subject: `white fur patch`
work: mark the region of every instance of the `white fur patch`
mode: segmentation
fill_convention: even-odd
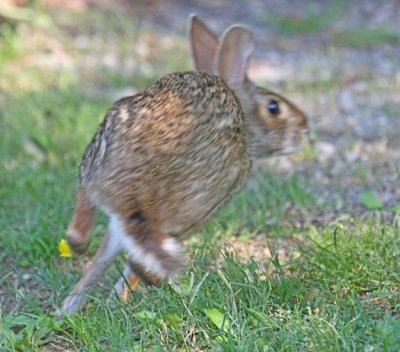
[[[110,218],[110,230],[112,234],[113,238],[120,240],[123,247],[127,252],[129,257],[131,257],[134,261],[139,263],[143,266],[145,270],[157,274],[161,278],[167,277],[169,273],[165,269],[160,261],[156,258],[154,254],[147,252],[137,243],[132,235],[127,234],[124,228],[123,223],[117,214],[112,214]]]
[[[171,256],[174,257],[178,255],[181,255],[182,251],[182,247],[181,246],[175,239],[171,238],[168,238],[164,240],[162,244],[162,249],[166,252]]]
[[[68,238],[77,242],[82,242],[82,237],[80,233],[78,231],[72,223],[67,229],[66,234],[67,238]]]
[[[120,118],[122,121],[126,121],[129,117],[128,111],[127,110],[125,106],[124,106],[120,108],[119,112]]]
[[[117,227],[112,222],[112,218],[111,216],[109,225],[110,237],[108,245],[109,249],[107,252],[111,253],[115,253],[119,252],[124,249],[121,233],[119,232]]]
[[[227,113],[225,113],[220,116],[219,116],[217,121],[218,127],[219,128],[223,129],[227,127],[230,127],[233,123],[233,119],[231,115]]]

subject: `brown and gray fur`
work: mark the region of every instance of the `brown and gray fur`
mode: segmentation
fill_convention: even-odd
[[[138,274],[146,283],[159,284],[165,277],[177,275],[185,263],[181,241],[213,215],[220,208],[242,187],[249,175],[252,159],[294,151],[301,145],[306,123],[304,115],[284,98],[255,86],[246,78],[245,71],[254,46],[251,33],[243,26],[233,26],[227,30],[216,48],[212,48],[212,72],[186,72],[166,75],[142,93],[119,100],[110,110],[84,154],[80,169],[80,185],[74,215],[67,231],[67,239],[75,251],[82,252],[88,247],[96,209],[100,209],[111,217],[109,230],[88,270],[63,303],[64,313],[74,313],[85,303],[92,288],[121,251],[128,252],[128,262],[123,274],[128,278]],[[281,111],[286,117],[269,116],[264,103],[272,97],[282,103]],[[114,287],[119,294],[130,280],[121,279]],[[206,39],[215,44],[215,36]]]

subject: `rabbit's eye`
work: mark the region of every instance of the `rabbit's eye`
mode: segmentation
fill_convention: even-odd
[[[278,101],[272,100],[267,104],[268,111],[273,115],[279,115],[280,113],[280,109]]]

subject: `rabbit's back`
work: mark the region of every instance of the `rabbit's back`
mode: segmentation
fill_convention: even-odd
[[[243,113],[237,98],[221,79],[215,76],[196,72],[186,72],[167,75],[140,94],[122,99],[109,111],[102,125],[86,151],[81,166],[81,186],[87,190],[94,204],[108,213],[120,213],[127,220],[154,224],[164,232],[179,235],[200,224],[226,203],[229,199],[240,187],[248,176],[251,163],[246,148],[243,121]]]

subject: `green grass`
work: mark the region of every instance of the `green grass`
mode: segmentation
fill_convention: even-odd
[[[77,168],[83,151],[112,101],[100,94],[89,94],[78,72],[71,69],[59,74],[37,68],[36,75],[40,81],[33,84],[19,84],[27,78],[23,69],[16,76],[5,63],[25,55],[24,45],[8,27],[0,27],[9,42],[0,44],[0,58],[5,75],[14,75],[16,80],[1,84],[0,115],[0,351],[50,351],[55,350],[90,351],[180,351],[184,350],[259,351],[399,351],[400,244],[398,240],[399,224],[360,219],[357,215],[345,222],[334,221],[326,226],[298,228],[297,217],[331,210],[329,206],[317,203],[312,192],[312,182],[297,174],[278,174],[272,169],[260,169],[240,194],[188,242],[189,266],[179,282],[166,283],[163,287],[134,291],[127,305],[116,301],[114,306],[107,305],[105,300],[122,267],[122,257],[112,268],[82,312],[72,317],[61,318],[54,313],[81,275],[82,265],[93,255],[106,228],[106,219],[100,216],[94,231],[94,240],[85,258],[60,259],[57,250],[58,241],[62,238],[72,210],[77,180]],[[118,71],[101,68],[96,71],[104,88],[125,87],[129,80],[140,90],[159,73],[157,69],[147,74],[136,72],[130,78]],[[271,258],[241,260],[224,242],[230,238],[270,244]],[[168,63],[168,70],[182,68],[182,62]],[[165,57],[173,58],[173,49],[164,50]],[[21,48],[8,55],[4,47]],[[301,156],[304,160],[313,159],[309,152]],[[155,66],[163,58],[154,58]]]
[[[362,48],[369,48],[373,47],[377,45],[388,44],[395,44],[400,42],[400,31],[384,26],[380,27],[371,28],[365,27],[361,27],[348,30],[341,33],[336,36],[336,41],[339,45],[343,45],[351,47]]]
[[[316,33],[322,31],[326,31],[339,16],[342,15],[345,9],[345,3],[340,0],[335,0],[330,2],[329,6],[321,13],[317,13],[310,5],[306,6],[304,14],[300,16],[286,15],[272,15],[268,12],[265,16],[264,22],[269,25],[271,25],[282,33],[289,35],[306,35]]]
[[[328,6],[321,13],[317,13],[312,6],[308,5],[301,15],[280,15],[267,13],[261,17],[260,21],[274,28],[282,34],[293,36],[305,36],[321,33],[329,33],[335,26],[337,21],[343,19],[346,15],[346,3],[340,0],[330,1]],[[400,42],[400,33],[397,29],[384,25],[373,27],[363,26],[347,29],[334,34],[334,41],[337,45],[358,48],[370,48],[384,44],[396,44]]]

